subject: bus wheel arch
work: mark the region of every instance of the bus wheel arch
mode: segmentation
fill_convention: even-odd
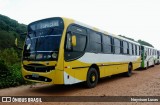
[[[95,64],[92,64],[89,68],[87,73],[86,80],[85,85],[86,83],[87,88],[93,88],[97,85],[99,77],[100,77],[99,67]]]
[[[95,68],[98,74],[98,80],[100,77],[100,73],[98,65],[94,64],[93,64],[89,67],[91,68]]]

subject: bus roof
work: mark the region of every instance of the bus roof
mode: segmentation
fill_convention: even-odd
[[[127,39],[122,37],[108,32],[97,28],[95,27],[93,27],[89,25],[82,23],[73,19],[62,17],[64,19],[74,21],[74,23],[79,25],[93,30],[104,34],[106,35],[110,35],[111,36],[125,41],[136,44],[136,45],[140,45],[138,42]]]
[[[128,42],[133,43],[137,45],[140,45],[138,42],[127,39],[122,37],[108,32],[97,28],[95,27],[93,27],[89,25],[82,23],[73,19],[64,17],[49,17],[51,18],[47,18],[35,21],[27,25],[30,25],[37,22],[44,20],[46,20],[54,18],[62,18],[64,20],[69,20],[76,24],[81,25],[82,26],[93,30],[104,34],[107,35],[120,39]]]

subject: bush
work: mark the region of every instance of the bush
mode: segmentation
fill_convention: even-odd
[[[4,88],[9,87],[16,86],[24,84],[26,84],[26,83],[22,76],[21,72],[21,68],[20,59],[19,59],[16,51],[12,48],[10,49],[6,49],[0,52],[0,76],[1,74],[0,79],[0,88]]]
[[[0,71],[1,77],[0,75],[0,80],[8,75],[10,75],[10,72],[7,67],[4,63],[4,61],[0,59]]]
[[[15,64],[11,66],[8,67],[8,69],[4,68],[3,70],[6,70],[8,72],[2,72],[4,73],[3,76],[0,77],[0,81],[1,79],[0,84],[0,88],[3,88],[16,86],[28,83],[26,82],[25,81],[22,76],[21,72],[21,68],[20,64],[16,63],[18,64]],[[5,68],[5,65],[4,66]]]
[[[27,30],[27,26],[23,24],[19,24],[16,20],[11,19],[8,17],[0,14],[0,88],[4,88],[14,86],[25,84],[27,84],[26,83],[22,77],[21,70],[20,60],[21,58],[21,51],[15,50],[14,48],[15,46],[14,41],[15,43],[15,38],[18,38],[18,45],[19,43],[21,48],[22,47],[24,42],[24,38],[20,38],[20,34],[23,33],[25,33]]]
[[[6,48],[8,49],[4,49],[4,50],[0,52],[0,57],[4,62],[7,66],[12,65],[18,62],[19,61],[20,63],[20,58],[19,60],[18,55],[16,51],[12,48]]]

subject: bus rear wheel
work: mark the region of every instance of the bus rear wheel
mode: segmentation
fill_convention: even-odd
[[[130,63],[128,66],[128,70],[125,74],[125,76],[130,77],[132,74],[132,65]]]
[[[96,69],[95,68],[91,68],[88,70],[86,84],[87,88],[93,88],[97,85],[98,81],[98,73]]]

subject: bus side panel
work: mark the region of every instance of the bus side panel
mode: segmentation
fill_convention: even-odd
[[[120,63],[107,63],[109,64],[106,64],[110,66],[106,66],[105,69],[105,76],[108,76],[121,73],[124,72],[126,72],[128,69],[128,64]]]
[[[82,81],[86,81],[88,69],[90,68],[81,68],[83,69],[79,69],[75,70],[75,77]]]
[[[123,73],[123,72],[127,72],[128,70],[128,63],[123,63],[119,65],[118,65],[116,70],[116,74]]]
[[[139,62],[134,62],[133,65],[133,70],[134,70],[140,67],[141,63]]]
[[[103,69],[104,67],[104,71],[105,75],[103,76],[108,76],[112,75],[114,70],[116,70],[115,66],[104,66]]]
[[[84,81],[86,81],[86,78],[88,70],[90,66],[90,64],[79,62],[81,61],[75,60],[74,61],[70,61],[66,62],[65,60],[64,65],[64,69],[65,67],[64,72],[64,84],[71,84],[78,83]]]
[[[106,70],[107,71],[109,70],[105,68],[108,68],[105,66],[99,66],[100,78],[107,76],[105,74]]]

